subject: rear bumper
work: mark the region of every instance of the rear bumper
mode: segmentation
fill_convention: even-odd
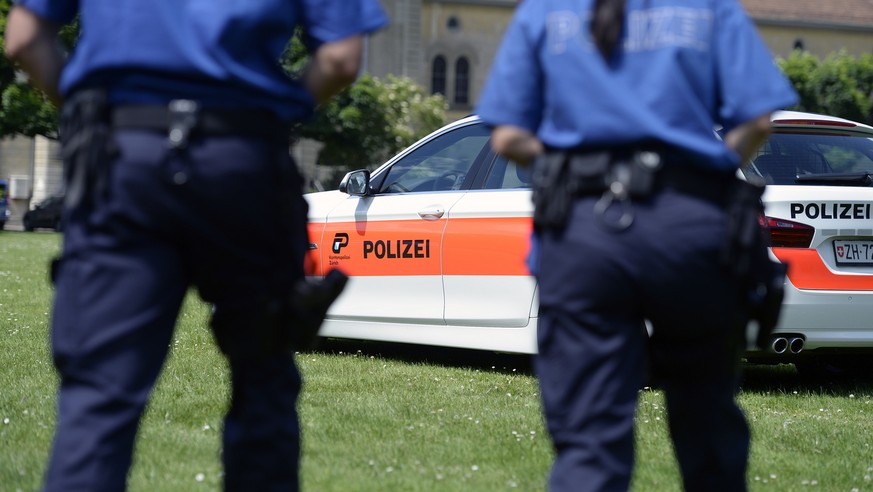
[[[804,351],[835,349],[868,349],[873,353],[873,291],[799,290],[788,281],[779,323],[774,334],[800,335],[805,339]]]

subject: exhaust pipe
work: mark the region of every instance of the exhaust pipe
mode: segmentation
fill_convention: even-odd
[[[803,350],[805,342],[803,338],[799,337],[795,337],[788,340],[788,350],[793,354],[798,354]]]
[[[771,351],[777,354],[784,354],[789,347],[789,342],[787,338],[783,337],[775,337],[772,341],[770,347]]]

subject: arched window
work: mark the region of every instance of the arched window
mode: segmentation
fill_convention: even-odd
[[[465,105],[469,103],[469,63],[466,57],[461,57],[456,61],[455,72],[455,83],[454,102],[457,104]]]
[[[446,91],[446,81],[447,77],[446,72],[446,59],[441,55],[437,55],[434,59],[432,65],[431,92],[433,94],[441,94],[445,95]]]

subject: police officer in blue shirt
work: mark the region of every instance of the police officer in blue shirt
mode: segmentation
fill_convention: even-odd
[[[333,285],[312,287],[302,281],[306,248],[306,212],[299,175],[289,153],[289,128],[355,79],[362,61],[363,37],[388,23],[378,0],[271,0],[227,3],[210,0],[19,0],[8,16],[5,51],[62,110],[61,132],[67,191],[63,256],[52,266],[56,292],[52,320],[52,354],[60,376],[57,427],[45,484],[48,491],[124,490],[138,424],[171,343],[175,321],[189,286],[195,286],[204,300],[214,306],[211,324],[217,343],[229,360],[233,396],[223,427],[224,480],[226,490],[297,490],[300,443],[296,406],[301,381],[292,354],[312,336],[337,289]],[[277,61],[298,26],[312,57],[299,79],[288,78]],[[69,59],[57,46],[58,28],[78,16],[82,35]]]
[[[796,97],[736,0],[529,0],[521,3],[508,27],[476,110],[493,129],[492,144],[497,152],[521,163],[533,160],[535,220],[540,307],[535,370],[540,383],[545,417],[557,453],[548,483],[553,491],[625,490],[629,487],[634,457],[634,418],[638,395],[648,370],[665,392],[671,435],[686,491],[744,491],[750,431],[735,401],[746,323],[764,303],[750,297],[757,271],[773,271],[757,285],[770,285],[778,314],[780,269],[769,261],[758,221],[761,188],[737,180],[736,171],[764,141],[770,130],[770,112],[796,103]],[[726,131],[722,140],[714,131],[719,125]],[[650,320],[652,332],[648,337],[643,320]]]

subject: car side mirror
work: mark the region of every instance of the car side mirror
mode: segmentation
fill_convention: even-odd
[[[365,169],[361,169],[347,173],[342,180],[339,186],[339,191],[354,196],[367,196],[371,194],[370,185],[370,171]]]

